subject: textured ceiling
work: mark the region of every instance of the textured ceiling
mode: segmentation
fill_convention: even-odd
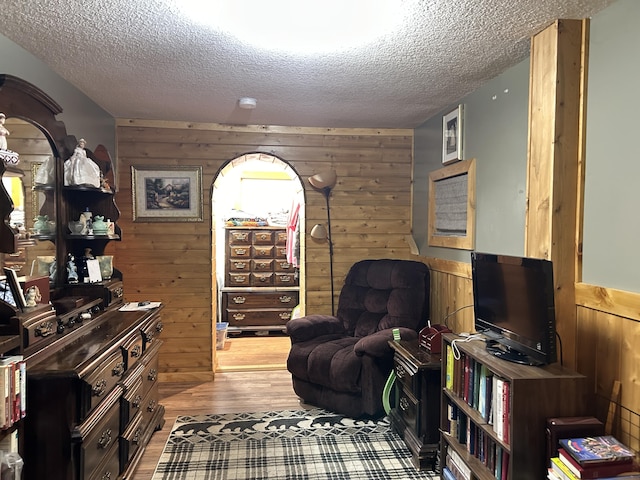
[[[247,45],[221,31],[192,22],[179,13],[178,0],[2,0],[0,33],[26,49],[115,117],[237,124],[332,127],[414,128],[527,56],[530,37],[558,18],[583,18],[591,16],[615,0],[398,0],[399,8],[407,8],[406,21],[399,29],[365,46],[336,53],[299,56],[289,53],[274,53]],[[239,97],[257,97],[257,109],[248,111],[238,108]]]

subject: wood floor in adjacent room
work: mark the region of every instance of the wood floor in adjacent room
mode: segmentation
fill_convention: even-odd
[[[243,336],[228,338],[224,350],[218,351],[218,364],[214,382],[200,383],[159,383],[160,402],[165,408],[165,425],[162,430],[155,432],[134,475],[132,480],[150,480],[177,415],[264,411],[304,408],[293,391],[291,383],[291,377],[285,366],[290,343],[288,337],[272,337]]]

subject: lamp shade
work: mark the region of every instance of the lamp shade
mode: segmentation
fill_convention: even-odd
[[[334,170],[330,170],[330,171],[319,173],[309,177],[309,182],[313,187],[321,190],[327,188],[331,189],[335,186],[337,179],[337,175]]]
[[[322,224],[316,224],[311,230],[310,235],[313,239],[320,240],[324,240],[328,238],[328,232],[324,225]]]

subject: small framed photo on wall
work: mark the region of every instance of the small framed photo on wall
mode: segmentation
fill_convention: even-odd
[[[447,164],[462,160],[463,156],[463,106],[461,103],[457,108],[443,117],[443,148],[442,163]]]

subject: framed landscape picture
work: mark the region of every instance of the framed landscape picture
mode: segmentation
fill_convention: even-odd
[[[463,105],[461,104],[454,110],[443,117],[443,146],[442,163],[447,164],[464,159],[463,158]]]
[[[133,222],[190,222],[203,221],[202,166],[161,167],[141,166],[132,166]]]

